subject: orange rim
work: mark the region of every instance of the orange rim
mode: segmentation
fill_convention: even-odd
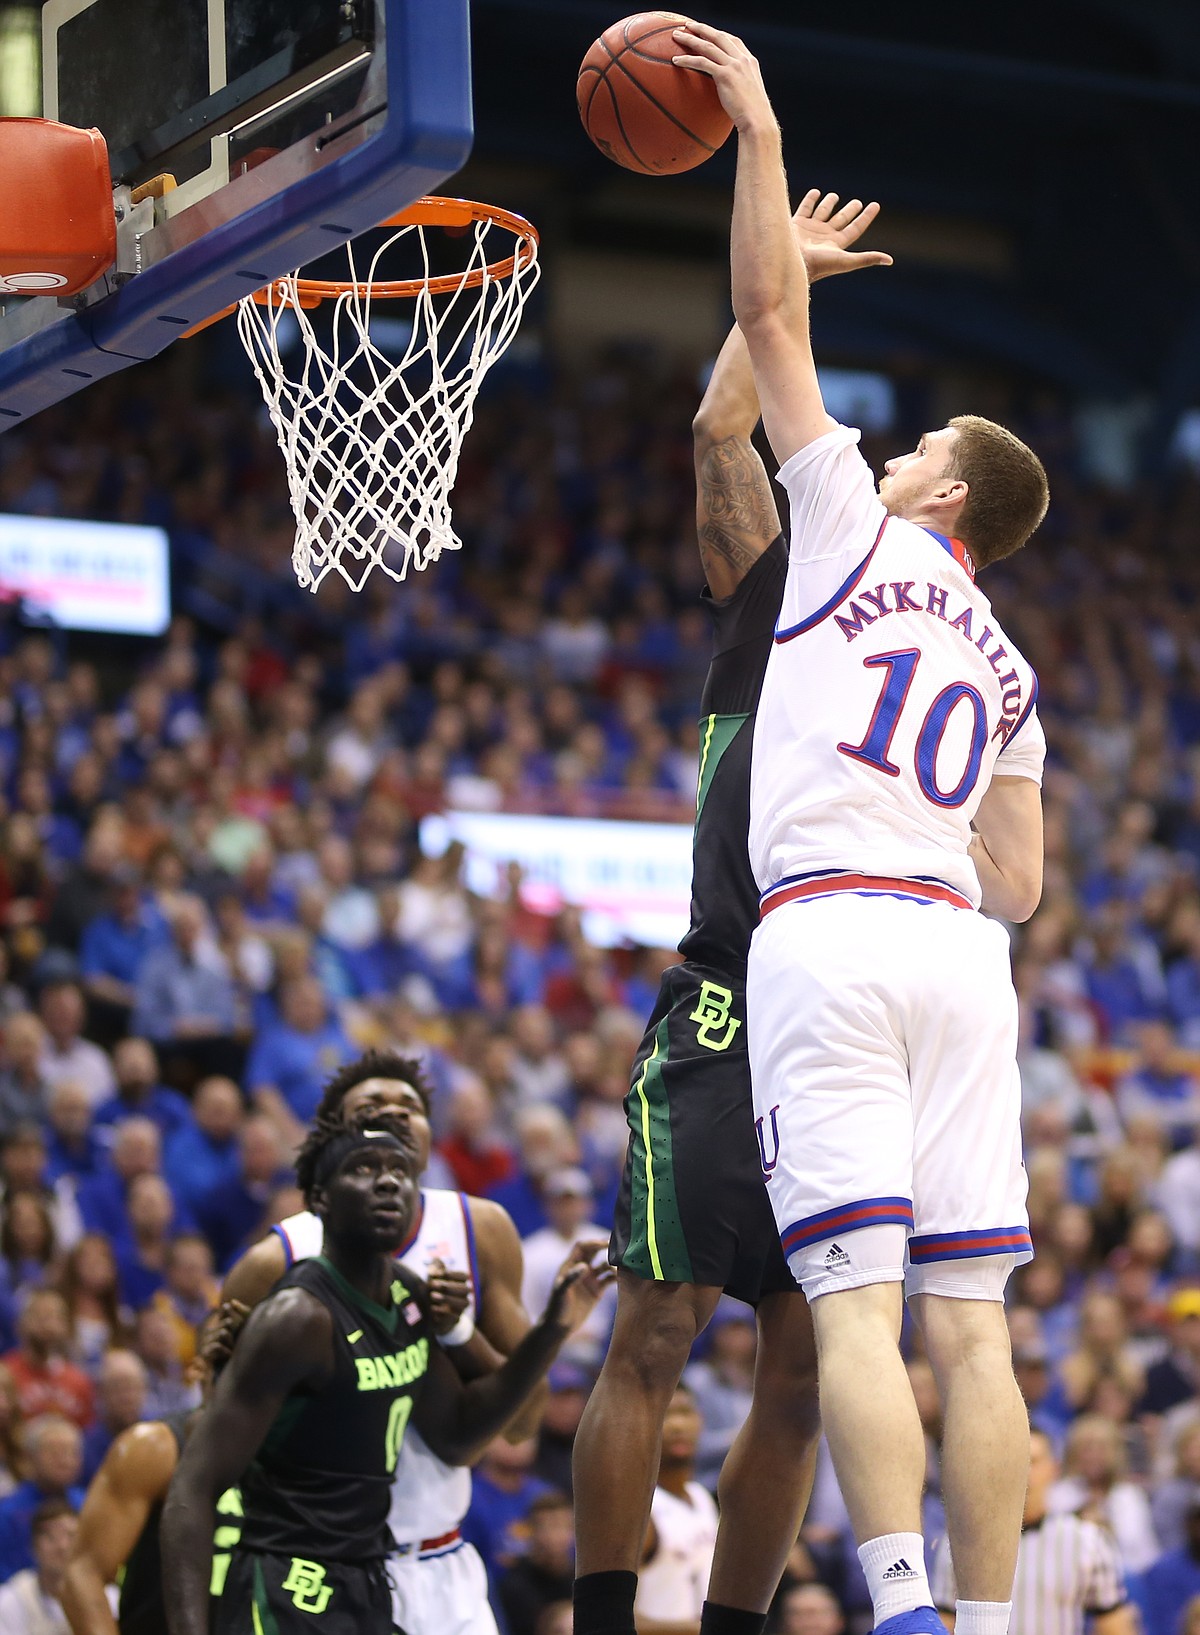
[[[509,230],[518,241],[514,254],[463,274],[448,274],[428,279],[422,278],[365,282],[295,279],[295,289],[302,307],[309,308],[351,292],[377,300],[407,299],[426,293],[440,295],[478,287],[486,280],[501,280],[528,266],[536,257],[540,240],[537,230],[521,215],[498,207],[474,201],[428,195],[378,225],[385,228],[411,225],[465,228],[482,220]],[[274,291],[276,299],[291,299],[292,281],[277,281],[252,295],[257,304],[269,305]]]
[[[514,254],[463,274],[448,274],[433,278],[362,282],[295,279],[299,307],[309,310],[349,292],[379,300],[414,298],[422,293],[443,294],[479,287],[486,279],[501,280],[528,266],[536,257],[540,241],[537,229],[517,213],[483,203],[438,196],[425,196],[378,225],[383,228],[413,225],[465,228],[484,219],[513,233],[518,242]],[[290,280],[278,280],[251,294],[258,305],[269,305],[273,298],[292,304]],[[236,302],[182,332],[181,338],[190,338],[237,311]]]

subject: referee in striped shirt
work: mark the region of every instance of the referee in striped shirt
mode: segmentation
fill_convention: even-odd
[[[1086,1620],[1090,1620],[1091,1635],[1138,1635],[1138,1620],[1128,1597],[1113,1539],[1101,1527],[1076,1515],[1047,1513],[1047,1492],[1060,1474],[1052,1443],[1042,1430],[1031,1430],[1031,1459],[1013,1594],[1010,1635],[1083,1635]],[[931,1586],[935,1603],[952,1631],[957,1593],[947,1540],[942,1540],[936,1551]]]

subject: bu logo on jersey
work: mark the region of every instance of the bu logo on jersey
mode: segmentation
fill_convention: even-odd
[[[764,1180],[769,1183],[779,1158],[780,1146],[777,1118],[779,1103],[770,1109],[769,1113],[756,1119],[755,1126]],[[765,1119],[770,1121],[770,1139],[773,1149],[772,1155],[768,1158],[767,1149],[767,1134],[764,1128]]]
[[[701,986],[696,1007],[689,1018],[698,1024],[696,1037],[698,1044],[713,1051],[722,1052],[728,1049],[741,1025],[741,1020],[729,1016],[734,997],[730,989],[706,980]]]

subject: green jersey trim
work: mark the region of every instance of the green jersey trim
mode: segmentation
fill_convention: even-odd
[[[316,1257],[320,1265],[329,1273],[345,1296],[353,1303],[365,1311],[384,1326],[390,1334],[394,1335],[400,1324],[400,1316],[396,1305],[383,1306],[372,1300],[353,1287],[340,1271],[323,1255]]]

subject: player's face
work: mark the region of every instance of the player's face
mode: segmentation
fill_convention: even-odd
[[[420,1175],[428,1165],[432,1141],[431,1129],[423,1101],[416,1089],[405,1081],[396,1079],[373,1078],[364,1081],[346,1093],[342,1103],[342,1116],[344,1124],[362,1127],[376,1124],[394,1134],[411,1152],[414,1174]]]
[[[1045,1495],[1058,1476],[1059,1468],[1050,1444],[1041,1434],[1035,1433],[1030,1437],[1031,1453],[1027,1489],[1026,1508],[1032,1511],[1032,1519],[1036,1519],[1044,1508]]]
[[[349,1156],[328,1183],[321,1212],[327,1232],[382,1251],[394,1251],[404,1242],[411,1228],[418,1194],[408,1155],[389,1146],[362,1150]]]
[[[668,1460],[680,1462],[694,1459],[702,1427],[702,1419],[691,1396],[678,1391],[673,1397],[664,1420],[662,1446],[663,1456]]]
[[[890,515],[904,517],[924,504],[933,489],[946,474],[957,433],[952,427],[923,434],[913,452],[885,461],[885,475],[879,484],[879,495]]]

